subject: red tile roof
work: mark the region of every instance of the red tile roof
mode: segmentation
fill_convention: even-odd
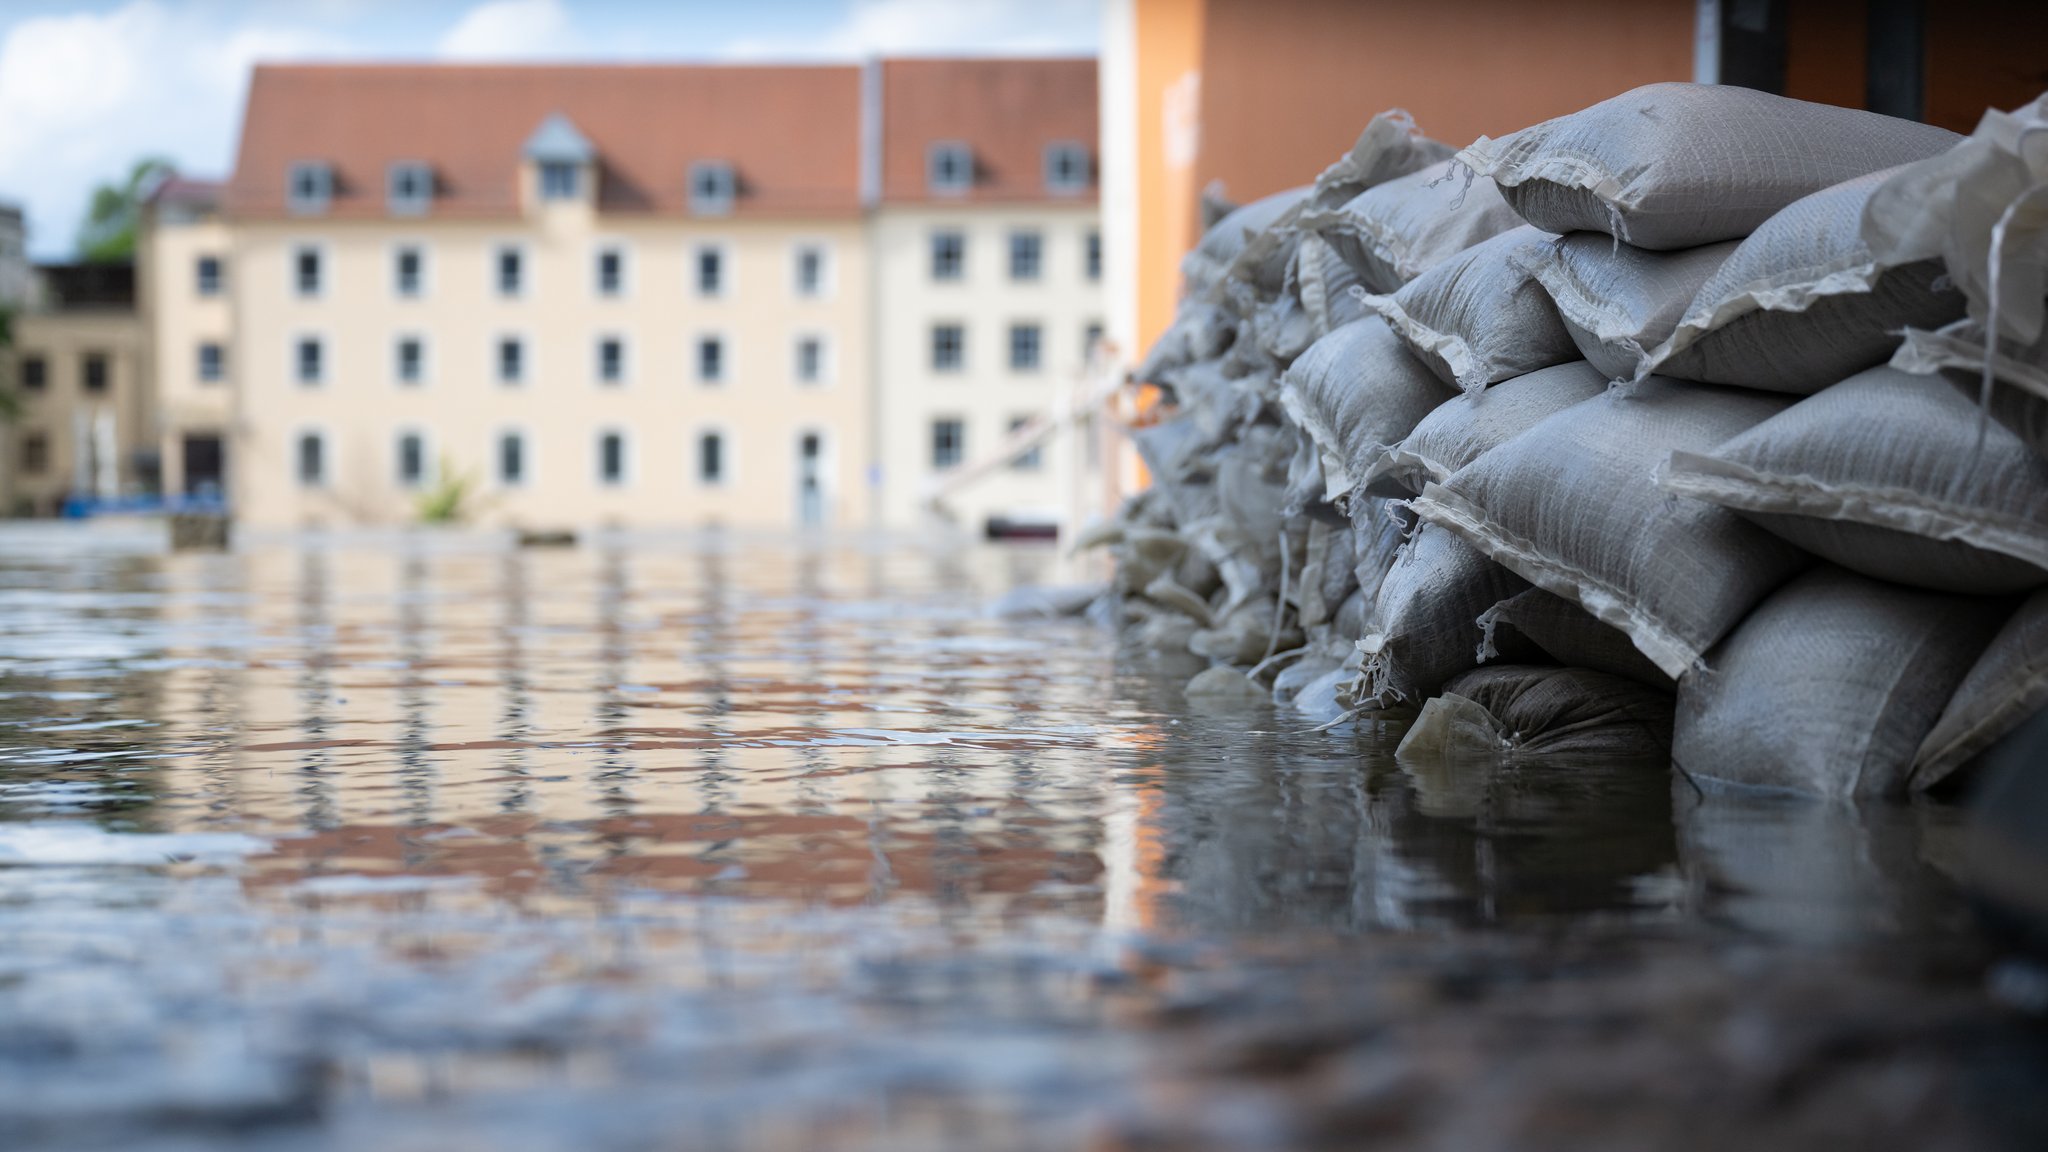
[[[435,171],[434,218],[487,218],[515,216],[522,145],[551,113],[562,113],[598,150],[600,171],[598,209],[604,213],[686,214],[688,167],[699,160],[733,163],[740,189],[734,216],[850,214],[860,210],[859,68],[851,66],[484,66],[434,65],[259,65],[251,81],[235,172],[228,184],[225,207],[233,217],[287,217],[287,176],[295,161],[327,161],[336,175],[330,218],[383,218],[387,167],[398,160],[426,161]]]
[[[1054,59],[906,59],[882,63],[882,193],[887,202],[1028,202],[1066,199],[1092,202],[1096,196],[1098,117],[1096,61],[1090,58]],[[936,195],[927,188],[928,146],[941,141],[965,141],[973,151],[977,178],[967,194]],[[1044,182],[1045,146],[1064,140],[1083,144],[1090,159],[1089,184],[1079,195],[1053,196]]]

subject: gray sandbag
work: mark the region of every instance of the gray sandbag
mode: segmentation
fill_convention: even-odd
[[[1360,286],[1358,276],[1322,236],[1312,233],[1304,233],[1296,250],[1295,286],[1303,309],[1308,316],[1314,332],[1318,338],[1369,314],[1353,288]]]
[[[1695,669],[1679,680],[1674,759],[1689,774],[1738,784],[1832,797],[1896,794],[1904,790],[1919,747],[2011,608],[2010,600],[1929,592],[1875,581],[1829,565],[1802,574],[1770,596]]]
[[[1372,615],[1357,648],[1365,654],[1362,697],[1386,703],[1419,701],[1433,695],[1448,678],[1478,665],[1479,615],[1494,604],[1528,586],[1525,581],[1481,554],[1451,532],[1425,523],[1408,540],[1377,590]]]
[[[1220,664],[1242,666],[1254,665],[1270,653],[1300,646],[1303,636],[1286,615],[1280,615],[1280,633],[1275,635],[1275,601],[1270,597],[1250,599],[1224,615],[1211,626],[1197,630],[1188,639],[1186,650]]]
[[[1457,394],[1437,379],[1377,317],[1367,317],[1320,338],[1290,366],[1282,378],[1280,400],[1289,417],[1311,437],[1321,454],[1326,500],[1337,502],[1350,493],[1387,447],[1405,438],[1423,417]]]
[[[1458,675],[1444,686],[1443,694],[1428,701],[1396,750],[1398,760],[1441,759],[1487,753],[1519,760],[1563,758],[1653,760],[1661,772],[1671,749],[1674,701],[1671,695],[1631,680],[1581,668],[1493,664]]]
[[[2029,346],[2012,339],[2000,339],[1995,349],[1986,347],[1986,327],[1975,320],[1963,320],[1932,332],[1910,329],[1891,362],[1892,367],[1918,375],[1940,375],[1962,393],[1984,405],[1989,416],[2020,437],[2037,454],[2048,457],[2048,336]],[[1987,403],[1984,379],[1987,358],[1992,371]]]
[[[2048,590],[2030,596],[2006,622],[1963,679],[1916,753],[1909,785],[1916,791],[1938,786],[2048,706]]]
[[[1163,383],[1166,374],[1196,362],[1219,358],[1228,348],[1237,331],[1235,318],[1224,310],[1204,301],[1183,300],[1172,322],[1132,373],[1133,379],[1147,383]]]
[[[1266,690],[1254,682],[1240,670],[1224,666],[1215,666],[1198,673],[1186,685],[1183,692],[1191,702],[1208,708],[1247,709],[1266,704],[1269,698]]]
[[[1797,404],[1705,453],[1675,452],[1658,475],[1666,491],[1726,506],[1803,549],[1876,579],[1944,591],[1986,594],[2010,593],[2048,584],[2048,464],[2001,425],[1985,425],[1974,405],[1959,393],[1887,366],[1869,369]]]
[[[1237,267],[1253,237],[1266,233],[1287,213],[1308,198],[1312,190],[1308,185],[1279,192],[1233,210],[1207,231],[1195,248],[1183,258],[1181,268],[1191,299],[1207,296]],[[1262,267],[1245,271],[1250,278],[1269,278],[1276,286],[1284,275],[1286,253],[1275,250],[1266,252]]]
[[[1525,226],[1501,234],[1446,259],[1390,295],[1367,296],[1364,300],[1440,379],[1467,391],[1580,357],[1546,291],[1512,259],[1521,248],[1556,238],[1553,234]]]
[[[1631,395],[1611,391],[1563,410],[1480,457],[1443,482],[1430,484],[1412,506],[1422,519],[1447,527],[1532,583],[1572,600],[1597,618],[1626,632],[1639,650],[1676,679],[1768,593],[1806,564],[1804,553],[1718,505],[1670,496],[1654,485],[1652,471],[1674,450],[1710,448],[1786,409],[1789,398],[1650,377]]]
[[[1619,243],[1601,232],[1574,232],[1553,243],[1524,248],[1515,260],[1546,289],[1581,356],[1612,380],[1632,380],[1643,373],[1648,353],[1668,339],[1702,287],[1739,246],[1736,240],[1665,252],[1653,251]]]
[[[1737,86],[1660,83],[1643,86],[1583,109],[1495,139],[1482,137],[1459,153],[1456,160],[1499,185],[1504,197],[1524,220],[1552,232],[1600,231],[1647,250],[1679,249],[1747,236],[1778,211],[1799,198],[1857,176],[1936,155],[1962,139],[1945,129],[1856,110],[1801,101]]]
[[[1670,692],[1673,680],[1636,648],[1625,633],[1592,617],[1576,604],[1542,589],[1532,587],[1487,609],[1476,619],[1481,633],[1479,656],[1482,663],[1501,660],[1503,650],[1534,649],[1562,665],[1615,675]]]
[[[1523,224],[1490,181],[1464,180],[1448,160],[1370,188],[1336,209],[1303,213],[1296,226],[1320,235],[1347,265],[1368,293],[1391,293],[1450,256]]]
[[[1260,348],[1282,365],[1291,364],[1317,337],[1312,319],[1295,295],[1284,292],[1257,309],[1252,318]]]
[[[1485,452],[1518,435],[1550,415],[1607,391],[1609,379],[1585,361],[1574,361],[1519,376],[1475,393],[1462,393],[1424,417],[1400,443],[1387,449],[1365,474],[1362,488],[1370,495],[1405,498],[1419,495],[1427,483],[1440,482]]]
[[[1886,170],[1859,177],[1800,199],[1766,221],[1729,256],[1700,289],[1667,339],[1650,351],[1639,372],[1803,395],[1814,393],[1858,371],[1885,362],[1897,347],[1902,327],[1938,327],[1963,316],[1964,296],[1943,284],[1944,266],[1931,258],[1896,266],[1875,256],[1863,240],[1861,224],[1867,200],[1892,172]]]
[[[1445,163],[1455,150],[1422,134],[1406,110],[1394,109],[1375,114],[1347,153],[1319,174],[1303,207],[1304,211],[1330,208],[1346,203],[1370,188],[1420,170]]]

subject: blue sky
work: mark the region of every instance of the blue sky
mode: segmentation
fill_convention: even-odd
[[[161,153],[194,175],[225,175],[230,167],[248,69],[254,61],[308,59],[587,60],[677,60],[704,61],[851,59],[868,55],[1093,53],[1097,43],[1096,0],[329,0],[114,0],[62,3],[45,0],[11,0],[0,8],[0,197],[28,209],[31,252],[39,259],[65,259],[92,185],[123,173],[136,156]]]

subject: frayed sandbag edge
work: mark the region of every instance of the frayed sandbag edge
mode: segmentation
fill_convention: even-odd
[[[1361,485],[1362,481],[1352,474],[1349,461],[1345,459],[1340,437],[1309,409],[1309,405],[1296,384],[1283,379],[1279,398],[1281,407],[1288,417],[1307,433],[1320,453],[1325,482],[1325,501],[1333,504],[1338,503]]]
[[[1359,293],[1359,300],[1376,314],[1410,347],[1420,353],[1426,364],[1433,358],[1449,370],[1452,378],[1445,382],[1469,394],[1480,393],[1490,382],[1470,345],[1463,337],[1438,331],[1413,318],[1391,294]],[[1442,380],[1442,374],[1430,363],[1433,372]]]
[[[1873,260],[1866,250],[1849,259],[1788,271],[1772,277],[1749,282],[1703,306],[1697,296],[1671,335],[1639,361],[1635,382],[1655,373],[1681,354],[1741,317],[1760,311],[1794,314],[1805,312],[1823,299],[1839,296],[1871,293],[1877,281],[1894,266]]]

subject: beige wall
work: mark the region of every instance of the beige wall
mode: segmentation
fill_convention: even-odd
[[[0,434],[8,438],[4,462],[12,474],[10,514],[26,500],[35,514],[47,514],[72,490],[80,456],[93,460],[97,423],[103,414],[113,418],[118,492],[134,492],[140,480],[134,466],[136,450],[155,447],[156,434],[145,380],[147,341],[139,316],[131,310],[29,312],[15,317],[16,363],[31,356],[41,356],[46,364],[46,385],[39,391],[20,390],[23,413],[11,427],[0,426]],[[85,357],[104,353],[109,364],[106,391],[89,395],[84,388]],[[25,469],[24,444],[37,433],[47,438],[47,466],[34,473]],[[97,469],[88,484],[98,483]]]
[[[1084,277],[1085,238],[1099,223],[1093,201],[1073,206],[882,208],[874,218],[880,445],[884,519],[891,527],[922,527],[933,521],[924,504],[938,475],[932,465],[932,423],[948,416],[965,422],[967,465],[989,456],[1007,438],[1010,420],[1050,410],[1060,390],[1073,388],[1083,361],[1085,329],[1104,322],[1102,285]],[[1042,464],[1034,471],[1002,469],[946,500],[960,527],[979,534],[988,518],[997,515],[1051,521],[1063,512],[1060,483],[1071,441],[1060,436],[1042,447]],[[965,278],[938,282],[931,277],[931,235],[950,228],[966,236]],[[1009,235],[1024,228],[1042,235],[1042,270],[1037,282],[1015,282],[1009,277]],[[935,373],[931,361],[932,327],[955,322],[965,327],[965,369],[956,373]],[[1041,366],[1035,373],[1017,373],[1009,367],[1009,329],[1013,323],[1036,323],[1042,327]]]
[[[823,509],[827,523],[862,524],[867,507],[860,483],[867,445],[866,250],[859,220],[603,220],[572,206],[496,223],[420,221],[244,221],[234,228],[235,340],[232,359],[240,406],[232,479],[237,516],[254,527],[403,522],[413,518],[416,496],[397,482],[396,437],[405,428],[424,434],[428,457],[478,481],[474,521],[532,526],[726,524],[783,527],[797,522],[799,437],[812,430],[824,437]],[[300,487],[292,471],[295,436],[313,428],[327,436],[329,481],[317,491]],[[824,295],[802,299],[793,286],[797,244],[820,243],[829,253]],[[393,291],[394,250],[415,242],[426,252],[424,295],[406,300]],[[512,489],[496,481],[495,443],[511,428],[526,435],[526,482]],[[495,252],[507,242],[524,250],[526,290],[518,299],[500,298],[493,284]],[[627,436],[627,481],[612,488],[598,483],[597,439],[612,428]],[[292,291],[291,258],[300,243],[324,252],[324,291],[310,300]],[[324,339],[327,380],[308,388],[291,372],[294,342],[303,333]],[[695,444],[705,429],[724,434],[727,477],[715,488],[698,483]],[[427,382],[408,388],[395,381],[395,341],[407,333],[425,339]],[[695,291],[695,250],[706,243],[724,249],[727,286],[717,299]],[[826,382],[811,386],[795,380],[795,341],[809,332],[826,340]],[[510,388],[495,379],[496,343],[508,334],[526,341],[527,382]],[[696,338],[721,334],[728,359],[725,383],[711,387],[696,380]],[[595,292],[596,252],[615,242],[626,255],[624,293],[609,299]],[[626,380],[615,387],[597,381],[597,343],[611,334],[624,340]]]
[[[186,433],[216,434],[231,441],[234,400],[233,384],[239,367],[233,346],[233,312],[234,270],[230,265],[231,236],[227,228],[216,216],[197,219],[160,218],[150,223],[137,242],[137,299],[152,347],[151,369],[161,441],[164,491],[172,495],[184,491],[183,440]],[[224,376],[219,382],[200,379],[200,347],[210,341],[225,349]],[[219,293],[202,296],[198,287],[198,262],[203,255],[216,257],[223,263]]]

